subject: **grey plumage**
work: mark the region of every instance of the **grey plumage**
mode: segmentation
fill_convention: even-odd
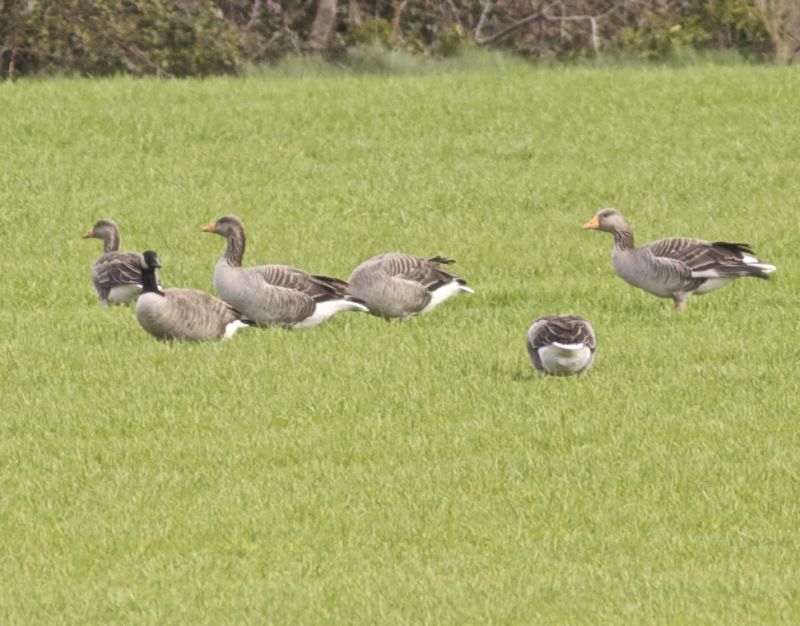
[[[601,209],[583,228],[609,232],[614,236],[615,245],[612,251],[612,263],[618,275],[630,284],[659,297],[672,298],[678,311],[685,308],[687,298],[693,294],[701,295],[723,286],[735,278],[748,276],[766,279],[776,268],[772,265],[757,260],[749,244],[718,241],[714,242],[691,238],[675,237],[660,240],[635,248],[632,230],[622,215],[614,209]]]
[[[543,316],[535,320],[528,331],[526,344],[530,359],[535,369],[541,373],[560,376],[583,373],[593,365],[596,349],[596,337],[591,325],[585,318],[575,315]]]
[[[347,283],[340,279],[317,275],[311,275],[301,270],[283,265],[266,265],[243,268],[242,264],[246,243],[244,228],[240,220],[234,216],[223,216],[214,223],[204,227],[203,231],[219,234],[228,240],[225,252],[216,265],[214,273],[214,284],[218,295],[258,325],[266,327],[278,325],[302,328],[313,326],[344,310],[367,311],[366,307],[359,299],[352,296]]]
[[[386,318],[398,318],[405,319],[431,310],[445,300],[459,292],[474,293],[465,280],[442,268],[442,264],[453,264],[453,260],[437,256],[428,259],[404,253],[395,252],[379,254],[365,261],[355,268],[348,281],[353,294],[364,301],[372,314]]]
[[[103,253],[95,262],[92,267],[92,281],[102,306],[131,304],[141,291],[141,273],[142,255],[134,252],[119,252],[121,239],[117,224],[111,220],[104,219],[97,222],[84,234],[83,238],[97,238],[103,240]],[[159,274],[155,275],[160,282]]]
[[[205,292],[188,288],[172,288],[161,290],[152,274],[160,265],[156,253],[148,250],[142,255],[143,291],[136,303],[136,317],[140,324],[148,333],[161,340],[201,341],[216,340],[232,336],[238,328],[247,325],[238,312],[224,302]]]

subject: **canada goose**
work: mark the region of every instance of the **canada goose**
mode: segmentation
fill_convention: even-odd
[[[143,290],[136,303],[136,317],[140,324],[148,333],[161,340],[205,341],[230,338],[238,329],[249,325],[238,312],[224,302],[205,292],[188,288],[170,288],[162,291],[155,277],[156,268],[161,267],[157,254],[153,251],[145,251],[142,256],[142,272]]]
[[[130,304],[141,293],[141,275],[142,255],[135,252],[119,252],[120,242],[120,234],[117,224],[111,220],[104,219],[98,221],[83,235],[83,239],[96,238],[103,240],[103,253],[95,262],[92,267],[92,280],[99,297],[102,306]],[[156,278],[160,285],[160,277],[156,273]]]
[[[393,318],[407,319],[415,315],[426,313],[457,293],[474,293],[465,280],[443,269],[440,265],[454,263],[453,260],[437,256],[428,259],[408,254],[395,252],[380,254],[365,261],[355,268],[348,281],[353,295],[363,300],[372,314],[388,319]]]
[[[690,295],[707,293],[724,285],[741,276],[750,276],[766,279],[777,267],[758,261],[748,243],[711,242],[698,239],[675,237],[660,240],[635,248],[632,230],[624,217],[614,209],[600,209],[591,220],[583,225],[583,229],[595,229],[613,233],[615,245],[612,251],[612,261],[617,274],[630,284],[659,297],[673,299],[677,310],[683,310]]]
[[[204,227],[203,232],[217,233],[227,239],[226,250],[216,265],[214,273],[214,286],[220,297],[258,325],[265,327],[279,325],[296,328],[307,328],[317,325],[337,313],[350,310],[367,312],[367,308],[359,299],[352,296],[346,282],[336,278],[312,275],[298,269],[281,265],[265,265],[245,268],[241,267],[246,242],[244,228],[240,220],[235,216],[227,215]]]
[[[585,372],[592,366],[595,356],[596,340],[593,328],[587,320],[577,315],[566,315],[564,316],[544,316],[535,320],[528,331],[527,340],[527,347],[530,359],[535,369],[544,374],[563,376]]]

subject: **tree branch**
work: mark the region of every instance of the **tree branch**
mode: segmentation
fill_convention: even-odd
[[[491,0],[486,0],[483,4],[483,8],[474,32],[475,41],[479,43],[482,38],[481,36],[481,32],[484,25],[489,12],[492,8],[492,4]]]
[[[245,31],[250,31],[257,23],[260,16],[262,0],[254,0],[251,11],[250,17],[247,24],[244,28]]]
[[[452,12],[459,27],[463,34],[463,25],[460,18],[459,14],[458,9],[452,0],[447,0],[449,6]]]
[[[403,0],[398,7],[392,20],[391,27],[391,42],[397,42],[399,38],[400,21],[402,14],[408,4],[408,0]]]
[[[502,38],[506,36],[524,25],[543,17],[542,13],[535,13],[523,18],[490,36],[485,38],[480,37],[480,30],[484,24],[485,18],[491,8],[491,0],[487,0],[479,22],[476,28],[476,35],[475,40],[478,45],[486,45]]]
[[[487,17],[492,8],[492,0],[485,0],[482,12],[475,30],[475,40],[478,45],[486,45],[494,42],[504,37],[525,25],[536,20],[560,21],[562,24],[567,21],[576,21],[587,20],[590,22],[592,43],[595,55],[599,55],[599,41],[597,21],[597,17],[588,15],[556,16],[552,16],[539,12],[529,15],[513,23],[490,36],[485,38],[481,36],[481,31],[485,23]]]
[[[596,56],[599,54],[599,43],[597,23],[596,17],[587,15],[565,16],[551,16],[544,14],[540,15],[545,19],[551,21],[561,21],[562,23],[566,21],[572,21],[589,20],[591,27],[591,33],[593,48]]]

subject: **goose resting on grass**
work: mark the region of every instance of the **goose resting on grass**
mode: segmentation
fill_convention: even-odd
[[[777,267],[759,261],[748,244],[725,242],[721,241],[711,242],[698,239],[675,237],[659,240],[636,248],[631,228],[621,214],[613,209],[600,209],[590,221],[583,225],[583,229],[594,229],[609,232],[614,236],[615,245],[612,251],[612,262],[618,275],[628,283],[659,297],[673,299],[677,310],[685,309],[687,298],[693,294],[700,295],[721,287],[738,277],[749,276],[766,279]]]
[[[266,327],[278,325],[297,328],[307,328],[317,325],[337,313],[350,310],[366,312],[367,308],[359,299],[352,296],[345,281],[335,278],[311,275],[301,270],[281,265],[266,265],[242,268],[242,261],[245,250],[245,233],[242,223],[237,217],[228,215],[203,228],[204,232],[216,233],[227,239],[226,250],[216,265],[214,273],[214,286],[219,296],[259,326]]]
[[[240,314],[224,302],[205,292],[188,288],[170,288],[162,291],[155,277],[156,270],[161,266],[156,253],[152,251],[145,251],[142,256],[142,274],[143,288],[136,304],[136,317],[142,327],[149,333],[158,339],[168,341],[172,340],[197,341],[228,339],[240,328],[250,325],[248,321],[243,320]]]
[[[465,280],[443,269],[440,265],[454,263],[453,260],[437,256],[427,259],[404,253],[384,253],[370,258],[359,265],[352,273],[348,281],[353,294],[364,301],[372,314],[388,319],[397,318],[405,320],[415,315],[426,313],[458,293],[474,293]]]
[[[534,321],[528,332],[527,339],[527,349],[534,368],[541,373],[558,376],[563,376],[582,373],[592,366],[596,348],[596,338],[592,327],[588,321],[578,315],[567,315],[565,316],[543,316]]]
[[[92,280],[102,306],[131,304],[141,292],[141,277],[142,255],[135,252],[119,252],[120,244],[120,235],[118,227],[112,220],[103,219],[98,221],[83,235],[83,239],[96,238],[103,240],[103,253],[92,266]],[[156,279],[160,285],[160,276],[156,272]]]

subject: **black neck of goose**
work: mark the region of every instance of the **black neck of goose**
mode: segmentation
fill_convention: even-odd
[[[155,268],[142,269],[142,293],[155,293],[163,297],[164,293],[160,288],[157,280]]]
[[[630,250],[634,249],[634,237],[630,228],[626,225],[613,230],[613,234],[615,241],[615,246],[621,250]]]
[[[227,238],[227,246],[225,252],[225,258],[228,264],[234,267],[241,267],[244,253],[245,251],[245,243],[246,241],[244,231],[236,228]]]
[[[120,238],[119,231],[115,229],[104,231],[103,239],[104,245],[103,252],[105,253],[118,251],[121,243]]]

